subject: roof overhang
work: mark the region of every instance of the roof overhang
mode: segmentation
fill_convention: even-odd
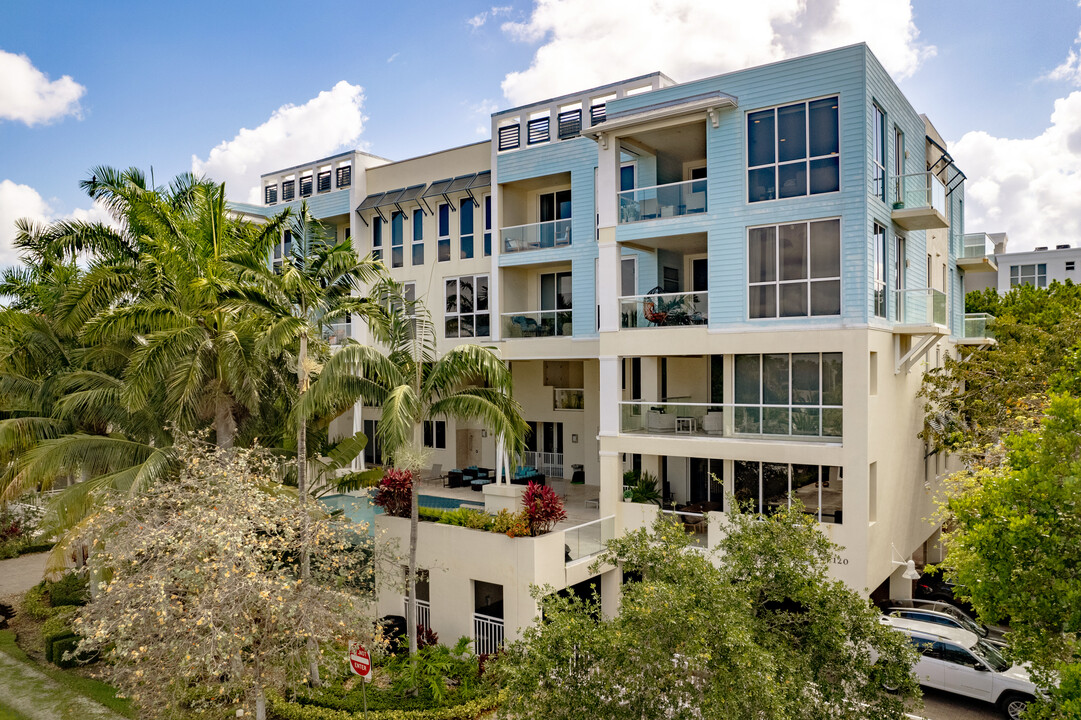
[[[604,142],[604,136],[618,136],[645,124],[702,113],[708,118],[715,129],[719,124],[719,110],[738,107],[738,98],[719,90],[670,101],[662,102],[623,111],[617,111],[609,114],[605,122],[589,129],[582,134]]]

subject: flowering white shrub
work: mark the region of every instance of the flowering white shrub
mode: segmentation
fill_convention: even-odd
[[[86,536],[92,539],[89,568],[98,592],[76,621],[76,631],[83,636],[78,652],[103,651],[112,662],[112,678],[147,712],[156,717],[227,703],[242,704],[264,717],[265,689],[285,691],[303,679],[312,652],[332,654],[340,667],[349,638],[373,643],[374,560],[366,529],[331,521],[309,505],[309,516],[302,515],[294,491],[273,479],[279,474],[270,457],[252,450],[222,450],[188,438],[181,449],[182,466],[177,476],[159,483],[142,495],[117,497],[89,522]],[[308,522],[312,579],[302,583],[299,571],[300,527]]]

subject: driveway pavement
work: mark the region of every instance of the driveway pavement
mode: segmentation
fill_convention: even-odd
[[[0,561],[0,597],[22,593],[39,583],[42,579],[46,560],[48,553],[36,553]]]
[[[120,716],[102,705],[63,686],[30,665],[15,659],[0,650],[0,714],[6,708],[19,713],[18,717],[33,720],[124,720]]]
[[[929,688],[924,688],[924,709],[913,713],[913,717],[926,718],[926,720],[1001,720],[1002,716],[997,713],[992,705]]]

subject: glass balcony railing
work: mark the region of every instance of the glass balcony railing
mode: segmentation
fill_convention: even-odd
[[[656,435],[684,435],[706,437],[754,438],[783,436],[794,440],[837,439],[843,437],[843,411],[840,405],[817,404],[769,405],[762,404],[622,401],[621,406],[620,433]]]
[[[934,325],[947,326],[947,302],[945,293],[931,288],[919,288],[895,291],[894,319],[897,323],[907,325]]]
[[[639,296],[620,297],[621,328],[633,328],[705,325],[708,321],[708,292],[686,292],[682,293],[655,293]]]
[[[503,253],[512,253],[566,246],[571,245],[571,218],[556,220],[503,228],[501,232]]]
[[[898,176],[894,178],[893,196],[892,201],[894,210],[928,208],[938,211],[943,217],[948,217],[947,211],[946,190],[942,182],[932,172],[925,172]]]
[[[621,224],[661,218],[677,217],[707,212],[707,181],[703,179],[687,181],[634,189],[618,193],[619,199],[619,220]]]
[[[962,257],[967,258],[980,258],[987,257],[994,254],[993,244],[989,249],[985,244],[975,245],[966,245],[963,246]]]
[[[529,311],[504,313],[501,316],[503,338],[572,336],[572,312],[569,308],[565,310],[539,311]]]
[[[323,340],[333,347],[343,345],[347,339],[352,337],[351,323],[340,322],[322,326]]]
[[[615,516],[609,516],[564,530],[564,542],[565,562],[569,563],[598,554],[605,549],[605,544],[614,538],[615,526]]]
[[[984,339],[982,338],[994,339],[994,333],[988,326],[995,320],[995,316],[987,313],[966,313],[964,316],[964,330],[963,337],[967,339]]]

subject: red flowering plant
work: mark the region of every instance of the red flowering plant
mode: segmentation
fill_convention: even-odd
[[[387,515],[406,518],[410,517],[413,487],[414,483],[413,474],[407,470],[400,470],[391,468],[386,471],[380,482],[374,503],[383,508]]]
[[[562,500],[557,493],[549,487],[537,484],[531,481],[523,494],[522,499],[528,517],[530,536],[537,536],[550,532],[555,525],[567,517]]]

